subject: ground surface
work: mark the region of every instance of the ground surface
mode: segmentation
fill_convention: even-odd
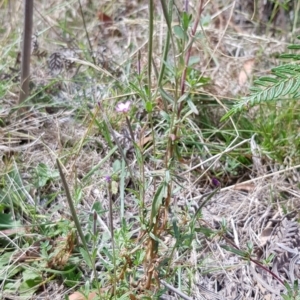
[[[247,94],[255,78],[270,73],[271,68],[280,64],[278,57],[297,34],[297,22],[291,17],[296,15],[296,6],[286,7],[260,1],[254,11],[251,1],[231,3],[209,2],[204,7],[191,51],[192,68],[188,70],[185,92],[189,99],[181,114],[177,115],[180,105],[173,99],[181,97],[179,83],[183,68],[180,63],[187,53],[178,26],[185,3],[176,2],[172,21],[175,43],[170,49],[163,85],[171,99],[165,107],[165,99],[159,89],[155,68],[161,70],[163,49],[166,42],[167,27],[160,2],[154,2],[153,71],[148,77],[149,11],[145,1],[100,1],[81,1],[84,24],[79,1],[41,1],[35,2],[33,44],[37,45],[32,54],[31,69],[31,98],[25,102],[26,112],[18,114],[19,64],[17,60],[22,33],[22,1],[2,2],[0,14],[1,25],[0,174],[0,293],[3,299],[64,299],[66,294],[72,299],[83,299],[78,290],[91,298],[107,299],[112,295],[117,299],[209,299],[281,299],[287,290],[282,283],[286,281],[291,287],[300,276],[299,263],[300,236],[299,231],[299,118],[293,114],[279,115],[284,111],[299,112],[298,105],[271,107],[254,107],[227,122],[219,121],[234,101]],[[57,165],[58,158],[61,162],[79,221],[86,239],[92,262],[82,248]],[[197,17],[198,1],[191,1],[188,6],[193,20]],[[131,103],[129,112],[117,113],[116,106],[127,101]],[[110,221],[113,220],[115,246],[111,242]],[[126,163],[119,152],[125,148]],[[95,266],[98,286],[93,283]],[[153,111],[149,113],[149,92]],[[131,135],[129,126],[133,132],[135,144]]]

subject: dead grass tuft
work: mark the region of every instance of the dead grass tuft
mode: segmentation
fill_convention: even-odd
[[[107,155],[112,148],[105,134],[105,124],[96,104],[101,101],[109,120],[120,136],[126,120],[115,113],[114,106],[120,100],[129,98],[136,106],[136,115],[140,114],[141,94],[128,88],[132,84],[130,74],[137,72],[139,61],[143,73],[147,66],[147,49],[148,15],[146,2],[126,1],[102,1],[100,6],[92,1],[82,1],[92,48],[87,41],[77,0],[60,3],[53,0],[35,2],[35,29],[38,33],[40,55],[32,56],[32,102],[28,102],[28,111],[19,118],[16,113],[17,87],[12,83],[12,87],[0,101],[0,165],[2,181],[16,167],[25,186],[34,180],[34,171],[42,163],[52,171],[57,169],[56,162],[58,158],[63,162],[64,172],[74,199],[82,227],[91,234],[91,223],[96,205],[100,203],[102,214],[98,214],[95,222],[101,236],[95,247],[97,272],[104,274],[101,281],[106,291],[111,289],[110,261],[108,255],[111,244],[109,225],[109,199],[105,176],[111,175],[115,190],[113,194],[114,206],[113,217],[116,234],[121,236],[118,245],[122,261],[128,268],[128,278],[119,274],[120,282],[126,282],[130,299],[140,299],[150,266],[156,273],[150,289],[153,293],[159,290],[159,268],[169,271],[172,283],[180,281],[181,290],[187,292],[192,299],[269,299],[279,299],[285,288],[256,262],[270,259],[268,268],[278,277],[291,283],[299,277],[298,256],[300,248],[298,217],[299,203],[299,166],[285,165],[279,166],[272,162],[262,163],[262,174],[250,166],[240,168],[243,174],[231,175],[227,161],[223,159],[230,152],[246,151],[240,146],[251,140],[242,138],[232,129],[235,143],[227,144],[221,148],[222,139],[213,132],[211,138],[203,135],[198,120],[186,118],[191,134],[197,133],[197,141],[202,148],[181,150],[187,156],[176,162],[171,205],[168,218],[172,222],[158,244],[159,257],[153,266],[147,265],[147,259],[133,272],[133,258],[147,248],[146,240],[147,228],[142,228],[138,218],[141,213],[136,182],[141,179],[141,165],[138,158],[130,150],[127,157],[134,176],[130,179],[122,167],[116,168],[121,159],[117,151]],[[224,112],[223,99],[234,99],[247,93],[254,77],[267,73],[278,62],[275,56],[285,49],[287,41],[283,36],[257,32],[253,26],[240,27],[236,1],[236,7],[211,3],[205,9],[205,14],[211,16],[211,21],[202,28],[201,37],[196,37],[191,56],[200,56],[200,62],[195,67],[199,73],[211,79],[209,86],[199,87],[198,93],[211,96],[220,104],[211,116],[217,117]],[[150,212],[157,190],[164,178],[165,146],[171,138],[165,135],[161,114],[163,110],[158,104],[152,119],[131,117],[136,129],[135,134],[146,131],[143,173],[147,184],[144,188],[145,219],[150,220]],[[41,188],[31,189],[25,203],[37,208],[36,217],[56,223],[65,220],[72,222],[60,180],[55,179]],[[20,1],[11,1],[0,8],[1,22],[7,25],[1,35],[4,46],[0,54],[8,53],[4,73],[8,73],[9,65],[17,55],[19,49],[22,7]],[[84,283],[81,277],[70,290],[59,275],[43,283],[31,299],[63,299],[64,295],[69,295]],[[167,29],[160,7],[157,3],[153,61],[158,68],[161,63],[162,48]],[[219,174],[224,180],[222,189],[205,204],[195,222],[199,228],[205,228],[216,233],[209,236],[200,231],[189,232],[189,227],[205,196],[214,189],[211,179]],[[173,221],[177,221],[178,231],[184,235],[182,245],[190,234],[194,236],[188,248],[180,248],[175,236],[170,234]],[[24,224],[35,224],[22,238],[29,245],[39,223],[24,213]],[[253,250],[251,260],[224,249],[224,245],[246,253],[251,243]],[[78,266],[86,280],[93,278],[85,262],[79,262]],[[63,60],[56,73],[48,67],[53,53],[52,60]],[[7,299],[22,299],[5,291],[5,286],[0,283],[0,290]],[[148,125],[154,120],[155,147]],[[127,240],[121,233],[124,223],[129,227]],[[51,193],[58,193],[49,203],[42,198]],[[177,297],[173,291],[160,297]],[[162,223],[165,216],[159,215],[156,222]],[[158,83],[154,75],[152,89]],[[249,16],[244,16],[243,24],[249,21]],[[121,221],[122,204],[125,220]],[[11,281],[21,280],[17,274]],[[151,156],[156,146],[157,156]],[[66,60],[72,66],[67,69]],[[212,130],[220,131],[224,128],[217,128]],[[251,150],[247,150],[252,160]],[[183,140],[185,131],[179,139]]]

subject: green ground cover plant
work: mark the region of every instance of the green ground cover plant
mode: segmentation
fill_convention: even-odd
[[[299,299],[298,285],[300,240],[299,233],[299,66],[299,45],[297,35],[299,4],[290,2],[258,1],[256,8],[248,1],[231,3],[195,1],[104,1],[100,4],[94,0],[34,1],[33,27],[31,43],[29,93],[19,92],[24,80],[20,72],[22,63],[22,32],[24,8],[22,1],[1,1],[0,6],[1,21],[0,78],[0,299],[231,299]]]

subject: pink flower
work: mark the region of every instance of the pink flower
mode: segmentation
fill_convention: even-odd
[[[129,101],[124,102],[126,103],[118,103],[116,107],[116,110],[117,112],[126,113],[130,110],[131,102]]]
[[[112,181],[111,180],[111,176],[107,175],[105,177],[105,181],[108,182]]]

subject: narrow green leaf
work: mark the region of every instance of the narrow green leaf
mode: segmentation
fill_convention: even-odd
[[[188,28],[190,24],[191,18],[192,20],[192,15],[187,13],[188,12],[183,12],[182,15],[181,21],[183,29],[183,30],[187,31]]]
[[[228,251],[238,255],[238,256],[245,257],[247,256],[246,252],[240,250],[232,247],[230,247],[226,245],[221,245],[221,249],[222,248]]]
[[[298,73],[297,71],[291,68],[284,68],[286,69],[281,69],[281,72],[292,76],[296,76]]]
[[[261,98],[259,102],[257,102],[255,103],[260,103],[261,101],[265,101],[269,100],[268,97],[268,89],[266,89],[266,91],[265,89],[261,95]]]
[[[236,113],[236,109],[234,108],[233,108],[227,112],[221,119],[220,121],[222,122],[226,120],[234,114]]]
[[[123,220],[125,212],[125,198],[126,180],[126,170],[125,168],[126,164],[124,160],[123,158],[120,167],[121,167],[120,172],[120,185],[119,189],[120,193],[120,216],[121,220]],[[112,195],[113,193],[113,184],[112,186]]]
[[[288,79],[288,77],[284,74],[282,73],[278,70],[274,71],[271,71],[278,77],[279,77],[283,79]]]
[[[260,81],[262,81],[274,83],[278,83],[278,79],[272,77],[268,77],[262,76],[264,77],[260,77],[259,80]]]
[[[80,203],[80,202],[82,198],[83,192],[81,187],[79,186],[78,185],[75,189],[74,194],[73,192],[73,197],[74,201],[76,204]]]
[[[286,48],[294,50],[299,50],[300,49],[300,45],[298,44],[293,44],[291,45],[290,45]]]
[[[204,206],[210,201],[215,194],[219,192],[220,188],[219,186],[217,189],[213,190],[213,191],[208,193],[207,195],[203,195],[203,197],[199,200],[203,200],[202,199],[204,200],[200,202],[202,203],[198,203],[198,208],[195,213],[194,216],[194,218],[196,218],[198,213],[199,213]]]
[[[185,101],[189,96],[189,95],[190,94],[186,93],[184,94],[178,99],[178,103]]]
[[[159,88],[159,91],[163,99],[166,100],[170,103],[174,103],[174,98],[163,89],[161,88]]]
[[[190,97],[188,97],[187,102],[192,112],[197,115],[199,114],[199,112],[197,108],[194,104]]]
[[[162,204],[163,197],[165,196],[166,190],[166,184],[163,182],[158,188],[156,192],[152,203],[151,216],[151,222],[155,224],[156,223],[156,219],[159,211],[159,209]]]
[[[289,80],[288,80],[286,85],[284,89],[283,90],[281,95],[284,96],[288,94],[292,88],[294,84],[294,79],[292,78]]]
[[[172,221],[172,225],[174,233],[174,236],[176,240],[179,240],[180,236],[180,232],[177,224],[178,220],[175,218],[173,218]]]
[[[295,99],[296,99],[300,98],[300,92],[299,92],[293,95],[294,100]]]
[[[80,247],[80,252],[84,260],[88,266],[92,269],[92,263],[88,252],[84,249]]]
[[[199,233],[203,233],[206,237],[210,237],[215,234],[215,231],[214,231],[208,227],[202,226],[198,228],[195,228],[195,231]]]
[[[293,71],[298,73],[300,70],[300,69],[299,65],[294,63],[292,63],[288,64],[282,65],[281,69],[282,67],[282,70],[286,71],[285,70]]]
[[[253,86],[249,88],[250,91],[254,93],[261,92],[262,91],[260,87],[257,87]]]
[[[59,172],[66,195],[67,200],[76,228],[80,238],[83,245],[87,254],[87,263],[89,263],[92,267],[94,271],[94,274],[96,274],[95,266],[93,265],[92,264],[92,259],[88,251],[88,246],[85,240],[85,237],[80,223],[78,218],[73,200],[71,196],[70,190],[63,172],[60,160],[57,157],[56,161],[58,168]]]
[[[276,92],[274,96],[274,98],[280,97],[278,96],[281,95],[285,85],[285,82],[281,82],[277,88],[276,86]]]
[[[63,275],[65,275],[71,273],[75,270],[76,270],[77,266],[73,266],[75,267],[71,267],[70,269],[64,270],[58,270],[46,268],[43,268],[43,271],[47,271],[45,272],[49,273]]]
[[[172,15],[173,9],[172,11],[173,5],[173,1],[169,1],[169,3],[168,8],[165,2],[165,1],[160,0],[161,4],[163,13],[165,18],[168,29],[165,41],[163,53],[162,62],[158,79],[158,86],[161,87],[163,77],[165,72],[166,66],[166,62],[167,60],[170,47],[170,41],[172,40],[173,43],[173,37],[171,37],[171,31],[172,33],[171,26]],[[165,102],[164,105],[166,105]]]
[[[159,236],[155,236],[152,232],[149,232],[149,236],[154,240],[159,243],[164,244],[162,240],[157,237]]]
[[[250,106],[251,107],[259,103],[260,103],[261,99],[261,97],[262,93],[255,95],[254,96],[249,98],[249,102]]]
[[[294,290],[295,291],[299,291],[299,286],[297,278],[294,282],[293,286]]]
[[[299,89],[300,85],[300,78],[299,76],[296,80],[296,81],[291,89],[290,88],[289,94],[293,94]]]
[[[254,84],[259,85],[264,87],[268,87],[269,85],[270,84],[264,81],[260,81],[260,79],[258,79],[254,81]]]
[[[275,91],[276,93],[276,89],[274,86],[270,88],[268,94],[269,99],[274,99]]]
[[[278,57],[282,59],[287,59],[300,60],[300,55],[294,54],[283,54]]]

